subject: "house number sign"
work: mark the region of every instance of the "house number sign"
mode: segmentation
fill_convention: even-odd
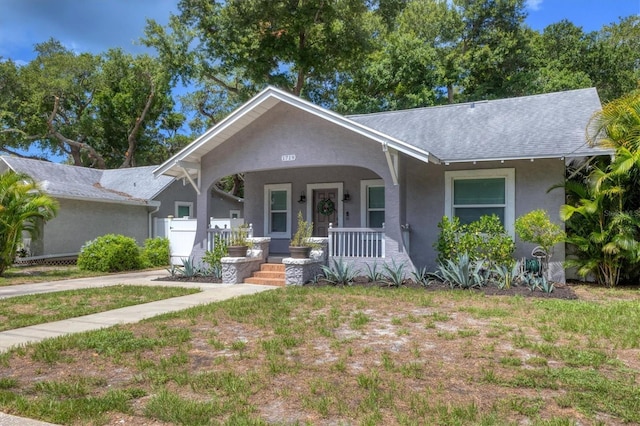
[[[294,154],[284,154],[286,155],[282,155],[281,159],[283,162],[294,161],[296,160],[296,155]]]

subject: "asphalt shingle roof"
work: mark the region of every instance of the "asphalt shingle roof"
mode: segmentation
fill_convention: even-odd
[[[595,88],[590,88],[522,97],[389,112],[349,116],[350,119],[425,150],[445,162],[503,159],[585,156],[610,153],[600,148],[591,148],[586,144],[585,130],[590,117],[602,107]]]
[[[70,198],[92,199],[98,201],[145,204],[172,182],[174,178],[167,176],[160,176],[154,179],[153,172],[156,166],[139,167],[122,169],[104,170],[73,166],[17,157],[1,156],[0,159],[6,163],[13,171],[26,173],[36,180],[47,193],[55,197]]]

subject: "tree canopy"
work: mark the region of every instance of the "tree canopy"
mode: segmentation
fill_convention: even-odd
[[[36,147],[67,158],[71,164],[108,168],[160,163],[267,85],[273,85],[345,114],[384,111],[476,100],[527,95],[595,86],[605,103],[636,89],[640,80],[640,17],[630,16],[602,27],[599,31],[588,32],[566,20],[555,23],[538,32],[526,26],[525,0],[181,0],[166,27],[149,20],[142,43],[155,50],[155,55],[131,55],[115,47],[97,55],[73,52],[54,39],[35,45],[36,58],[24,65],[0,58],[0,152],[22,155]]]
[[[72,164],[103,168],[125,167],[154,163],[165,158],[172,148],[171,134],[181,126],[184,117],[174,112],[169,75],[163,71],[157,59],[147,55],[132,56],[119,49],[112,49],[101,55],[77,54],[62,46],[58,41],[52,39],[35,46],[37,58],[22,67],[9,60],[0,62],[0,86],[8,88],[0,96],[0,151],[20,156],[17,150],[28,150],[32,145],[48,150],[54,154],[67,156]]]

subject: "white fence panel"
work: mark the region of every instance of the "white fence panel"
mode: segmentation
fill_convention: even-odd
[[[155,223],[155,232],[157,237],[166,237],[169,239],[170,247],[171,263],[174,265],[182,265],[182,259],[190,257],[194,245],[197,226],[197,219],[187,219],[179,218],[177,219],[157,219]]]

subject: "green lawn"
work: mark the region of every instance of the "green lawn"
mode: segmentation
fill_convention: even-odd
[[[105,275],[104,273],[80,270],[75,266],[60,266],[56,267],[50,266],[32,266],[28,267],[13,267],[6,270],[0,278],[0,286],[18,285],[23,284],[44,282],[97,276]]]
[[[0,355],[0,410],[60,424],[133,424],[152,423],[192,425],[326,424],[399,425],[437,424],[442,425],[586,425],[640,423],[640,306],[638,290],[605,291],[589,288],[581,289],[582,300],[562,300],[484,295],[467,291],[428,292],[422,289],[324,288],[305,287],[280,289],[206,305],[128,325],[47,340]]]
[[[51,293],[28,295],[4,299],[0,299],[0,331],[3,331],[76,317],[164,299],[200,292],[198,289],[192,289],[172,287],[117,285],[107,287],[64,291]]]

